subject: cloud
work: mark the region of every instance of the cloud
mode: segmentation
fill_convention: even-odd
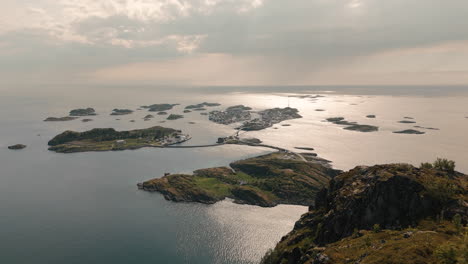
[[[211,84],[207,74],[214,68],[229,70],[229,76],[237,76],[223,83],[253,84],[338,82],[331,72],[337,72],[347,77],[338,79],[353,82],[373,80],[370,76],[401,76],[413,82],[408,76],[424,76],[432,72],[443,72],[457,79],[452,82],[466,81],[458,73],[468,71],[468,54],[464,51],[468,38],[468,1],[422,0],[397,0],[387,1],[365,0],[236,0],[35,0],[6,0],[0,15],[0,74],[7,78],[14,75],[39,76],[44,72],[48,73],[45,82],[55,74],[84,81],[103,80],[112,72],[121,72],[128,80],[149,79],[133,69],[145,67],[175,69],[182,67],[187,78],[167,73],[150,76],[151,82],[158,82],[157,75],[162,83]],[[433,54],[434,50],[449,45],[451,50]],[[128,72],[140,77],[134,79]],[[210,81],[219,85],[219,79]],[[391,78],[381,78],[386,83]],[[202,68],[196,66],[199,62]]]

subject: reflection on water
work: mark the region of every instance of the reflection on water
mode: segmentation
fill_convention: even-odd
[[[288,231],[307,208],[302,206],[278,206],[274,208],[261,208],[224,201],[213,205],[175,203],[166,201],[159,194],[137,191],[135,184],[149,178],[161,176],[165,172],[189,172],[201,168],[226,165],[231,161],[267,153],[268,149],[231,146],[197,149],[143,149],[132,151],[97,153],[56,154],[46,150],[47,141],[56,134],[68,129],[83,131],[95,127],[113,127],[117,129],[131,129],[160,125],[181,129],[192,135],[193,139],[185,144],[200,144],[211,143],[218,137],[232,134],[234,126],[225,126],[212,123],[197,112],[185,114],[185,119],[160,123],[165,117],[158,116],[152,121],[142,121],[147,111],[138,111],[128,116],[115,117],[109,115],[112,108],[131,108],[154,103],[182,103],[171,112],[181,114],[186,103],[219,102],[225,105],[245,104],[257,110],[290,105],[299,109],[304,118],[286,122],[292,126],[285,127],[278,125],[270,129],[244,134],[262,139],[266,143],[292,149],[297,146],[313,147],[320,156],[332,160],[335,168],[348,169],[356,165],[392,162],[407,162],[415,164],[441,156],[457,160],[457,168],[467,173],[468,165],[463,163],[468,159],[467,147],[468,113],[465,107],[466,97],[439,96],[435,97],[414,96],[351,95],[327,94],[322,98],[288,98],[292,90],[274,90],[274,94],[238,93],[231,94],[186,92],[182,93],[164,93],[143,89],[119,89],[111,98],[102,94],[81,93],[65,98],[57,96],[7,96],[0,98],[0,160],[1,164],[0,179],[0,262],[8,263],[254,263]],[[78,120],[66,122],[42,122],[48,116],[65,116],[71,108],[95,107],[99,114],[92,122],[84,123]],[[342,116],[350,121],[379,126],[379,133],[364,133],[343,130],[340,126],[323,122],[326,117]],[[417,125],[440,128],[423,135],[396,135],[392,131],[410,128],[413,124],[397,123],[405,116],[413,117]],[[29,146],[23,151],[10,151],[5,147],[15,143],[23,143]],[[376,119],[365,118],[370,114],[376,114]]]

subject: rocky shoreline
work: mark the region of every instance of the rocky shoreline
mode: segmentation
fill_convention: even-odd
[[[190,139],[189,135],[185,135],[179,130],[157,126],[151,128],[126,131],[117,131],[112,128],[97,128],[84,132],[66,131],[56,136],[48,142],[49,150],[61,153],[70,153],[96,151],[107,151],[130,150],[146,147],[160,147],[184,142]]]
[[[139,188],[146,191],[162,193],[167,200],[178,202],[195,202],[211,204],[226,198],[232,198],[236,203],[256,205],[264,207],[271,207],[280,204],[290,204],[307,205],[311,204],[317,192],[331,179],[341,171],[328,167],[319,162],[307,162],[300,159],[294,154],[281,152],[276,153],[230,163],[230,168],[224,167],[196,170],[192,175],[180,174],[168,174],[163,177],[150,180],[138,184]]]

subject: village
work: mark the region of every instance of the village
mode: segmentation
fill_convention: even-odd
[[[233,106],[228,108],[224,111],[211,111],[209,114],[209,120],[216,123],[221,124],[227,125],[243,121],[249,120],[252,118],[250,110],[252,108],[241,105],[236,105],[238,106]]]
[[[183,134],[179,131],[177,131],[170,135],[159,138],[148,138],[144,141],[150,146],[159,147],[163,146],[161,147],[169,146],[182,143],[187,141],[191,139],[191,136],[187,134]],[[130,142],[127,140],[116,140],[115,142],[115,146],[116,148],[123,147],[127,146]],[[144,139],[140,137],[137,141],[140,141]]]

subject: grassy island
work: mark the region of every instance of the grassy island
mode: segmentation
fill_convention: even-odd
[[[224,199],[228,197],[234,199],[236,203],[240,203],[270,207],[280,204],[291,204],[308,205],[312,204],[317,192],[328,183],[330,179],[340,172],[320,163],[310,162],[305,162],[293,154],[280,152],[230,163],[231,168],[223,167],[196,170],[193,175],[179,174],[167,175],[163,177],[150,180],[139,184],[140,188],[147,191],[156,191],[162,193],[166,199],[178,202],[197,202],[210,204]]]
[[[117,150],[136,149],[144,147],[155,147],[179,143],[188,139],[189,137],[181,134],[180,130],[156,126],[151,128],[126,131],[117,131],[112,128],[97,128],[84,132],[66,131],[58,135],[48,142],[49,150],[64,153],[95,151],[108,151]]]

